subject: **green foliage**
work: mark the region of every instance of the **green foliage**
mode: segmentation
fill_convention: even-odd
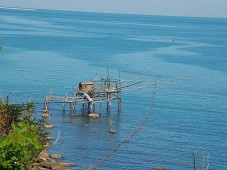
[[[14,131],[10,133],[6,136],[0,136],[0,169],[25,169],[27,165],[28,166],[32,165],[34,161],[32,158],[35,158],[37,153],[43,149],[43,146],[40,141],[38,137],[39,129],[36,125],[31,123],[27,123],[22,121],[23,122],[16,123],[12,125],[12,131]]]
[[[0,113],[5,120],[1,123],[0,121],[0,130],[4,129],[4,131],[0,131],[0,135],[2,133],[6,133],[6,134],[10,131],[11,127],[11,124],[18,122],[22,120],[28,119],[32,119],[34,115],[34,102],[29,102],[26,104],[4,104],[0,97]],[[2,124],[2,128],[1,126]]]
[[[3,103],[1,96],[0,98],[0,110],[2,108],[4,104]]]
[[[1,122],[1,126],[0,129],[1,129],[0,133],[4,133],[6,134],[10,131],[11,127],[12,124],[19,121],[21,116],[22,116],[25,110],[26,110],[26,106],[25,105],[11,104],[3,104],[1,105],[0,103],[0,113],[2,116],[0,117],[4,118],[4,122]]]
[[[3,102],[0,97],[0,169],[25,169],[31,166],[35,163],[35,159],[38,153],[43,150],[44,143],[46,142],[46,135],[42,129],[42,122],[40,122],[33,120],[34,110],[34,103],[30,102],[25,104],[8,104]]]
[[[25,106],[23,105],[13,104],[9,104],[11,105],[4,105],[4,110],[3,114],[8,114],[6,115],[12,116],[10,117],[16,121],[17,121],[20,116],[21,116],[23,111],[25,110]]]

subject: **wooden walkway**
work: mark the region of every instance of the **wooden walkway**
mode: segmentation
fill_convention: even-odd
[[[101,107],[101,103],[105,103],[108,104],[106,108],[108,112],[110,109],[111,101],[114,100],[118,100],[118,111],[122,110],[121,109],[121,92],[122,92],[121,88],[121,84],[120,80],[110,81],[109,77],[106,79],[102,79],[97,81],[84,82],[80,82],[77,88],[75,86],[72,96],[55,96],[51,94],[47,95],[45,99],[45,110],[49,110],[49,107],[51,103],[63,103],[63,111],[65,111],[66,104],[70,103],[70,113],[75,113],[76,109],[76,104],[80,103],[81,104],[83,105],[83,111],[85,107],[84,105],[87,104],[87,109],[88,113],[95,112],[94,107],[93,107],[96,103],[100,103],[100,107]]]

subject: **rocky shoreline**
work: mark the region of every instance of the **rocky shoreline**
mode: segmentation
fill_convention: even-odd
[[[42,151],[39,155],[36,162],[38,164],[34,167],[30,169],[33,170],[65,170],[65,167],[75,166],[74,165],[73,163],[57,162],[53,159],[57,159],[61,158],[61,155],[59,154],[54,154],[50,155],[47,150],[48,149],[46,149]]]
[[[56,140],[53,144],[51,144],[48,142],[46,143],[45,148],[38,156],[37,161],[36,160],[37,165],[31,169],[34,170],[63,170],[66,168],[64,167],[74,166],[74,164],[72,163],[58,162],[54,160],[56,159],[60,159],[61,157],[61,155],[59,154],[49,154],[48,152],[48,148],[54,145],[58,141],[60,134],[59,130],[58,132],[58,136]],[[45,119],[47,118],[51,115],[49,115],[49,111],[48,109],[44,109],[43,111],[42,109],[42,117],[44,121],[43,127],[47,129],[52,129],[54,126],[49,122]],[[46,141],[53,140],[53,138],[48,136],[47,138],[46,136]]]

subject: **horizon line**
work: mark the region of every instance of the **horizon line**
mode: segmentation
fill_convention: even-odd
[[[0,9],[6,9],[19,10],[39,10],[35,8],[29,8],[15,7],[10,7],[4,6],[0,6]]]
[[[179,17],[196,18],[203,18],[220,19],[227,19],[227,17],[220,17],[204,16],[197,16],[181,15],[171,15],[155,14],[150,14],[134,13],[124,13],[112,12],[92,11],[86,11],[76,10],[60,9],[54,9],[38,8],[29,8],[17,7],[1,6],[0,5],[0,9],[18,10],[32,11],[41,10],[60,11],[71,12],[76,12],[93,13],[107,14],[111,14],[128,15],[132,15],[149,16],[155,16],[172,17]]]

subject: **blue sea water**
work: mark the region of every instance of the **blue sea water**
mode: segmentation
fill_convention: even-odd
[[[51,153],[61,153],[65,162],[72,162],[77,165],[72,169],[86,169],[95,165],[124,139],[135,130],[144,119],[149,109],[152,96],[154,90],[152,86],[146,86],[156,80],[158,85],[152,115],[142,130],[101,165],[100,169],[154,169],[158,167],[164,167],[181,170],[188,169],[188,164],[193,164],[192,150],[195,150],[196,158],[196,165],[201,166],[203,157],[202,150],[209,159],[209,169],[227,169],[227,69],[227,19],[152,16],[109,14],[39,10],[29,11],[0,9],[0,46],[4,47],[0,55],[0,95],[3,99],[8,95],[12,103],[21,103],[26,102],[30,99],[39,102],[43,102],[50,89],[57,95],[71,94],[74,87],[78,82],[89,80],[94,77],[106,77],[106,66],[108,65],[111,78],[118,78],[118,68],[126,85],[144,79],[143,90],[135,91],[124,91],[122,95],[122,109],[120,113],[117,112],[116,103],[112,103],[111,114],[106,113],[103,105],[101,119],[89,119],[85,117],[70,117],[68,113],[62,116],[61,105],[57,104],[51,105],[51,121],[55,127],[51,131],[51,135],[56,138],[59,130],[60,137],[57,143],[49,149]],[[113,128],[118,132],[114,135],[108,135],[109,121],[111,117]],[[42,105],[36,105],[37,118],[41,117]],[[126,77],[133,77],[135,78],[127,81]],[[189,78],[177,81],[183,77]],[[152,71],[152,74],[148,73],[148,69]],[[80,113],[80,106],[76,111]]]

